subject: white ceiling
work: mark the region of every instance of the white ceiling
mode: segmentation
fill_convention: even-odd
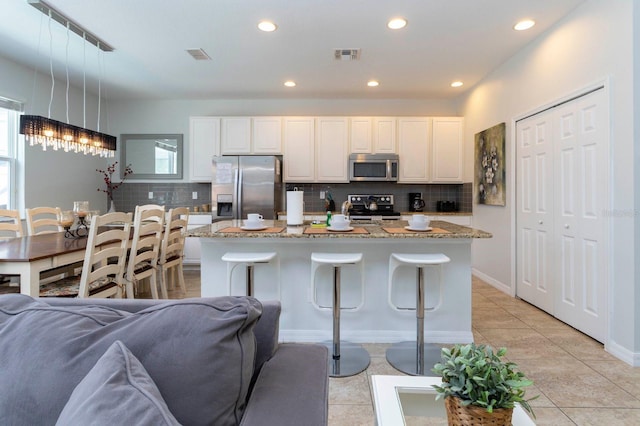
[[[0,0],[2,23],[0,27],[0,54],[43,74],[49,74],[49,58],[53,57],[54,73],[64,81],[67,66],[72,85],[82,87],[83,72],[87,77],[87,90],[95,93],[99,75],[102,83],[102,96],[112,99],[125,98],[202,99],[223,98],[300,98],[443,99],[455,97],[472,86],[585,0],[45,0],[50,4],[115,48],[114,52],[102,54],[102,72],[97,48],[71,32],[67,48],[66,28],[54,21],[50,25],[53,38],[49,37],[49,20],[25,0]],[[361,48],[360,61],[335,61],[333,51],[337,48]],[[386,22],[394,16],[405,16],[409,23],[405,29],[394,31],[387,29]],[[534,18],[538,24],[530,30],[516,33],[511,27],[522,18]],[[211,57],[212,61],[195,61],[185,50],[190,48],[203,48]],[[255,25],[262,19],[273,20],[279,26],[275,33],[260,32]],[[294,89],[285,88],[282,83],[290,78],[298,83]],[[453,80],[463,80],[464,86],[455,90],[449,86]],[[380,80],[379,88],[367,88],[368,79]]]

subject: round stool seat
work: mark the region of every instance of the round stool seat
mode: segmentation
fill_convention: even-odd
[[[248,253],[238,252],[228,252],[223,255],[221,259],[226,262],[243,263],[264,263],[269,262],[275,258],[276,254],[275,252]]]
[[[337,265],[346,264],[355,264],[361,262],[363,257],[362,253],[312,253],[311,260],[318,263],[327,264]]]
[[[408,254],[392,253],[392,257],[399,262],[420,266],[421,265],[436,265],[450,262],[450,258],[445,255],[440,253],[434,254]]]
[[[278,299],[280,299],[279,258],[278,260],[276,252],[227,252],[222,256],[221,260],[227,262],[227,294],[231,295],[232,280],[231,280],[233,271],[235,267],[241,264],[246,264],[246,288],[245,295],[254,297],[254,265],[256,264],[269,263],[275,259],[277,264],[276,266],[278,271],[277,285]]]

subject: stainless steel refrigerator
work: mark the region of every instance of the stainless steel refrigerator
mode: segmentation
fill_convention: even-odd
[[[266,219],[277,219],[277,212],[283,210],[284,202],[284,194],[281,175],[281,159],[277,156],[221,156],[212,158],[212,209],[214,221],[222,219],[245,219],[249,213],[259,213]]]

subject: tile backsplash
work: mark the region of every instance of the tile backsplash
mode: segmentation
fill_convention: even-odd
[[[436,201],[455,201],[461,212],[472,212],[472,183],[456,184],[403,184],[379,182],[354,182],[345,184],[334,184],[304,183],[300,184],[286,183],[287,191],[296,188],[304,192],[305,210],[317,212],[325,211],[325,200],[320,199],[320,192],[330,193],[338,210],[349,194],[393,194],[395,198],[395,210],[402,212],[409,211],[409,193],[420,191],[425,202],[425,211],[436,211]],[[207,183],[169,183],[165,182],[151,183],[125,183],[114,192],[114,201],[118,210],[122,211],[133,212],[137,204],[156,204],[163,205],[168,209],[174,207],[184,206],[188,207],[193,211],[195,206],[202,210],[203,205],[211,205],[211,185]],[[197,199],[193,199],[193,192],[197,193]],[[148,198],[151,192],[153,197]]]

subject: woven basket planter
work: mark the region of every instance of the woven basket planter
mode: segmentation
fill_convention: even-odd
[[[492,413],[487,412],[486,408],[472,405],[462,406],[460,398],[450,396],[445,398],[445,405],[447,413],[448,421],[449,426],[511,426],[513,408],[494,409]]]

